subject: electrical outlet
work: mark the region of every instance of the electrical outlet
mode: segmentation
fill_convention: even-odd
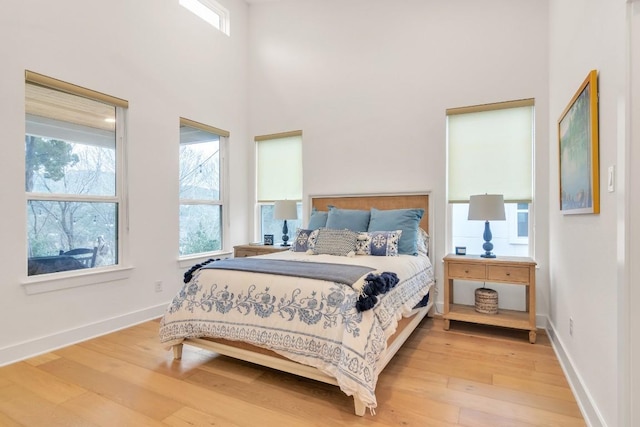
[[[163,290],[163,285],[162,281],[156,281],[155,284],[155,292],[162,292]]]
[[[573,335],[573,326],[574,328],[573,321],[573,320],[570,316],[569,321],[569,333],[572,338]]]

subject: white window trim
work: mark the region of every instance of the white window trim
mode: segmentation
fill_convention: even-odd
[[[27,295],[33,295],[84,286],[93,285],[127,279],[130,275],[133,268],[130,266],[126,267],[120,266],[110,266],[108,267],[100,267],[73,271],[81,271],[80,273],[66,272],[62,272],[32,276],[20,283]]]
[[[506,213],[509,231],[509,243],[517,245],[525,245],[529,243],[531,234],[531,214],[529,210],[527,211],[528,215],[528,226],[529,234],[526,238],[518,236],[518,211],[516,203],[516,208],[512,210],[507,208]]]
[[[256,201],[254,205],[254,225],[253,229],[254,231],[253,242],[260,242],[263,240],[262,221],[262,206],[269,205],[273,205],[275,202],[262,202]]]

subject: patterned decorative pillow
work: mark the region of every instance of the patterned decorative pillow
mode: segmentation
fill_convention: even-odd
[[[359,233],[356,244],[356,254],[359,255],[386,256],[398,256],[398,245],[402,234],[402,230],[397,230],[393,231],[380,231]]]
[[[312,250],[314,254],[325,254],[343,256],[352,256],[355,254],[357,233],[350,230],[340,230],[324,228],[320,228],[318,232],[315,246]]]
[[[315,246],[319,230],[302,229],[298,229],[295,238],[292,243],[290,250],[296,252],[306,252],[311,249],[312,250]]]
[[[424,229],[420,228],[418,230],[417,247],[417,251],[419,255],[428,256],[429,254],[429,235]]]

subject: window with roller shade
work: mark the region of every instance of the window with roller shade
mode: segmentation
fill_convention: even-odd
[[[482,252],[484,222],[467,220],[469,196],[477,194],[503,194],[505,201],[506,221],[491,221],[491,228],[493,236],[494,252],[498,254],[528,256],[531,243],[529,231],[532,227],[529,220],[533,207],[533,153],[535,112],[533,98],[476,106],[447,109],[447,189],[450,212],[451,235],[449,251],[456,246],[466,246],[468,254],[478,254]]]
[[[122,263],[121,254],[124,244],[126,185],[124,170],[125,118],[128,101],[33,72],[25,71],[25,178],[27,225],[27,276],[81,272],[100,267],[116,266]]]
[[[273,208],[275,200],[297,200],[298,214],[298,220],[288,220],[289,238],[292,239],[295,235],[295,231],[302,223],[302,131],[292,131],[283,133],[259,136],[255,137],[256,151],[256,239],[262,241],[264,234],[273,234],[275,243],[281,241],[283,221],[273,219]]]

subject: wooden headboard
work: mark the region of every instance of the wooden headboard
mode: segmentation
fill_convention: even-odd
[[[311,196],[311,208],[315,207],[318,211],[328,211],[328,206],[332,205],[338,208],[367,210],[373,207],[380,210],[416,208],[424,208],[424,213],[419,226],[430,233],[429,222],[429,194],[420,194],[376,195],[333,196]]]

